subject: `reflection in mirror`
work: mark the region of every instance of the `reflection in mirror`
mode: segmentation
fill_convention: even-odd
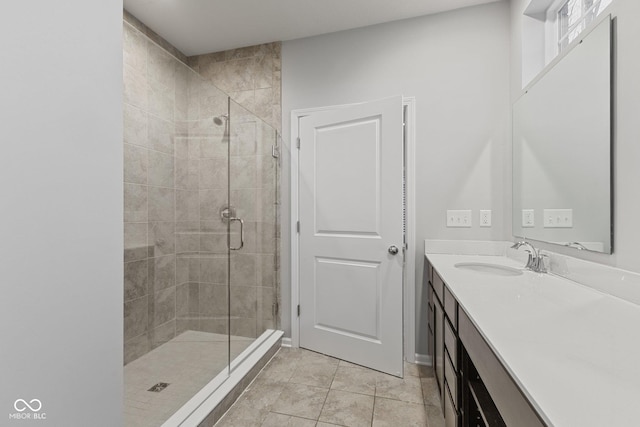
[[[611,20],[609,16],[531,86],[528,90],[513,106],[513,232],[515,236],[553,243],[584,250],[612,253],[611,194]]]

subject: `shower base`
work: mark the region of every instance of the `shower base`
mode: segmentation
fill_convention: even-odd
[[[124,367],[124,409],[125,427],[159,427],[227,367],[229,360],[227,353],[229,344],[226,335],[188,330]],[[234,359],[249,347],[255,338],[232,336],[230,346],[231,351],[230,360]],[[148,391],[160,383],[169,383],[164,387],[156,387],[159,391]]]

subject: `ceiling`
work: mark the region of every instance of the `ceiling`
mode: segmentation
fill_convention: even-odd
[[[124,0],[124,8],[181,51],[188,56],[271,42],[296,39],[446,11],[496,1],[492,0]]]

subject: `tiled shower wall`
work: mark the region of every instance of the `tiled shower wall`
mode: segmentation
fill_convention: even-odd
[[[203,77],[227,93],[236,102],[255,114],[275,129],[281,132],[281,42],[269,43],[202,55],[188,57],[188,64]]]
[[[178,196],[176,185],[176,153],[174,142],[176,133],[186,133],[184,122],[187,115],[187,80],[186,67],[135,29],[124,23],[124,200],[125,241],[124,312],[125,364],[174,337],[176,333],[176,215],[183,204],[175,204]]]
[[[211,84],[211,79],[202,79],[184,65],[186,57],[156,36],[126,12],[125,18],[137,28],[124,24],[125,215],[125,275],[124,279],[125,317],[125,364],[137,358],[185,330],[226,333],[228,306],[231,310],[231,334],[255,337],[265,329],[276,327],[273,304],[277,297],[277,253],[279,228],[276,200],[278,186],[275,160],[271,155],[274,132],[242,108],[232,105],[231,151],[227,152],[228,144],[224,139],[224,126],[214,126],[211,118],[227,112],[227,96]],[[231,305],[227,298],[227,270],[226,225],[220,219],[219,210],[227,201],[227,155],[232,175],[230,196],[246,224],[246,246],[231,257]],[[162,49],[144,35],[162,44]],[[279,44],[268,47],[279,51]]]
[[[232,205],[238,198],[255,201],[256,211],[251,212],[246,226],[249,244],[239,253],[232,254],[231,276],[231,333],[248,336],[255,332],[258,336],[265,328],[277,328],[280,281],[279,247],[280,243],[279,200],[280,178],[275,161],[271,156],[271,146],[274,142],[265,135],[270,130],[253,126],[250,118],[246,123],[241,119],[232,123],[232,142],[246,141],[239,144],[239,150],[231,153],[231,172],[233,189],[231,195]],[[186,62],[206,81],[210,82],[227,93],[233,101],[231,112],[232,119],[248,115],[244,112],[233,108],[234,103],[250,111],[280,133],[281,127],[281,42],[274,42],[260,45],[189,57]],[[257,311],[252,314],[254,298],[257,303]],[[257,146],[250,145],[253,140],[258,141]],[[253,274],[256,269],[255,280]]]

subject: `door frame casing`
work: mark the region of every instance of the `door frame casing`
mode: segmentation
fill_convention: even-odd
[[[415,310],[416,306],[415,301],[416,290],[415,285],[415,163],[415,116],[416,102],[415,97],[403,97],[402,107],[407,109],[406,122],[404,128],[406,143],[404,156],[405,160],[406,198],[406,232],[407,248],[404,255],[403,286],[403,344],[404,360],[415,363]],[[298,309],[300,288],[299,277],[299,236],[297,230],[297,223],[299,219],[299,157],[296,140],[299,136],[299,120],[304,117],[316,112],[338,109],[358,104],[343,105],[291,110],[291,168],[290,172],[291,184],[291,222],[290,226],[291,244],[291,347],[299,348],[300,332]]]

